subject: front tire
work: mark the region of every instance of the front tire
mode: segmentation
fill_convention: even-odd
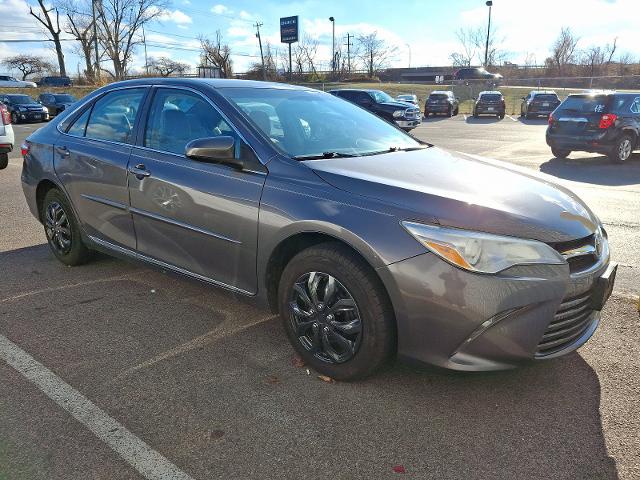
[[[453,110],[451,106],[450,105],[447,111],[447,115],[448,117],[452,117],[453,115]]]
[[[359,379],[369,376],[386,362],[395,348],[395,321],[392,309],[383,286],[371,268],[350,249],[338,243],[324,243],[301,251],[286,266],[280,280],[278,294],[279,309],[287,335],[294,348],[307,364],[322,374],[338,380],[346,381]]]
[[[11,123],[16,125],[20,123],[17,114],[14,112],[12,112],[11,115]]]
[[[9,159],[8,153],[0,153],[0,170],[5,169],[6,169],[8,165]]]
[[[610,160],[615,163],[625,163],[630,157],[633,151],[633,138],[629,135],[623,135],[620,140],[616,143],[609,154]]]
[[[53,188],[47,192],[41,206],[41,217],[49,246],[52,252],[60,262],[66,265],[73,266],[84,264],[91,259],[93,253],[84,243],[82,239],[79,224],[67,199],[58,189]]]

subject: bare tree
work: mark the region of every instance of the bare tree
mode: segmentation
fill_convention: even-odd
[[[77,47],[77,53],[85,60],[85,75],[88,80],[92,82],[95,80],[95,75],[93,62],[95,38],[94,33],[94,22],[89,12],[88,8],[83,8],[87,4],[81,5],[74,3],[69,3],[69,7],[65,8],[67,12],[68,23],[65,28],[65,32],[72,35],[80,43]]]
[[[98,35],[100,43],[104,49],[106,55],[113,63],[113,71],[112,75],[119,79],[123,78],[126,74],[135,46],[142,42],[138,33],[145,24],[163,14],[166,5],[165,0],[103,0],[96,3],[97,21],[100,27]]]
[[[576,50],[579,38],[574,36],[569,27],[563,27],[558,37],[553,44],[551,57],[548,58],[546,63],[556,67],[559,75],[563,74],[567,65],[575,62],[576,58]]]
[[[176,61],[173,60],[167,57],[161,57],[157,58],[151,58],[149,62],[149,66],[152,72],[156,72],[163,77],[167,77],[174,74],[182,75],[190,70],[190,66],[188,64]]]
[[[60,22],[58,9],[54,7],[46,8],[44,0],[37,0],[40,10],[38,13],[34,13],[33,8],[29,6],[31,15],[38,20],[50,34],[53,40],[58,62],[60,75],[66,76],[66,70],[63,52],[60,37],[62,30],[60,26]],[[49,14],[55,12],[55,19]]]
[[[390,62],[397,51],[397,47],[388,45],[383,39],[378,38],[376,31],[367,35],[360,35],[357,40],[360,50],[359,56],[364,64],[369,76],[373,77],[376,72],[381,69],[386,67]]]
[[[460,42],[461,50],[457,52],[453,52],[449,56],[454,67],[470,67],[477,53],[477,46],[475,40],[475,32],[471,29],[464,29],[460,28],[456,33],[456,36]]]
[[[220,30],[217,30],[215,39],[211,40],[205,37],[200,37],[201,50],[201,57],[202,61],[205,65],[209,65],[220,68],[221,73],[224,78],[230,78],[233,73],[233,63],[231,57],[231,49],[228,44],[223,44],[222,36]]]
[[[22,76],[22,80],[26,80],[29,75],[42,73],[55,69],[54,65],[49,61],[42,57],[25,54],[21,54],[6,58],[2,62],[3,65],[12,70],[17,70],[21,72]]]

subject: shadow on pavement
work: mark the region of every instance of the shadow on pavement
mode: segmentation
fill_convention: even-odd
[[[548,117],[544,116],[540,116],[542,117],[535,117],[528,119],[524,117],[518,117],[518,121],[524,124],[529,125],[543,125],[548,124]]]
[[[490,116],[486,115],[488,116],[481,116],[476,118],[472,116],[468,116],[466,119],[466,123],[471,124],[491,124],[500,122],[504,119],[501,119],[495,116]]]
[[[423,116],[423,123],[429,123],[434,122],[451,119],[456,117],[449,117],[448,115],[444,114],[431,114],[427,117]]]
[[[570,158],[566,159],[553,158],[540,165],[540,171],[559,178],[579,182],[611,186],[620,186],[636,184],[640,183],[640,153],[636,153],[624,164],[614,164],[605,156],[594,156],[580,158],[580,153],[574,153]]]
[[[398,478],[391,468],[402,464],[410,478],[465,479],[526,479],[533,478],[617,480],[618,474],[614,460],[607,455],[600,414],[600,382],[594,370],[577,354],[504,372],[467,374],[395,364],[368,380],[356,383],[324,383],[311,371],[291,365],[292,352],[278,319],[241,302],[228,293],[149,270],[133,268],[117,260],[99,259],[96,263],[70,269],[59,264],[40,246],[1,255],[0,260],[10,273],[15,294],[19,285],[31,289],[56,282],[78,286],[0,302],[0,332],[39,359],[160,452],[196,478]],[[70,462],[62,440],[59,446],[38,446],[51,476],[55,478],[57,462]],[[39,438],[38,410],[33,412],[34,422],[28,426],[31,438]],[[30,276],[38,270],[37,283]]]

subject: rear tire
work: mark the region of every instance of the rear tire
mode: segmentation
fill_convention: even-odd
[[[7,168],[9,159],[8,154],[9,153],[0,153],[0,170]]]
[[[320,373],[334,379],[346,381],[360,379],[371,375],[387,361],[395,349],[396,339],[394,314],[383,285],[373,271],[360,257],[342,244],[331,242],[311,247],[300,252],[286,265],[280,280],[278,294],[279,311],[288,337],[294,348],[307,364]],[[330,281],[334,288],[328,288]]]
[[[84,243],[82,239],[79,224],[69,203],[64,194],[56,188],[52,188],[46,194],[41,206],[41,217],[49,246],[56,258],[65,265],[74,266],[84,264],[92,258],[93,252]]]
[[[612,162],[617,163],[625,163],[630,157],[633,151],[634,143],[634,139],[629,135],[624,134],[621,138],[614,146],[608,156]]]
[[[565,159],[571,154],[571,150],[565,150],[552,148],[552,154],[553,154],[555,158],[561,159]]]
[[[473,118],[476,118],[476,120],[479,116],[476,110],[474,108],[473,114]]]

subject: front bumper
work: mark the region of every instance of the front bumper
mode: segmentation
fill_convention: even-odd
[[[420,125],[422,120],[418,119],[414,119],[412,120],[395,120],[396,125],[404,129],[412,129]]]
[[[49,119],[49,113],[44,111],[38,112],[32,112],[28,111],[26,112],[16,112],[18,119],[23,122],[37,122],[44,121]]]
[[[379,269],[379,273],[389,292],[396,314],[398,333],[398,355],[402,358],[456,370],[477,371],[509,369],[530,361],[556,357],[573,351],[586,342],[597,328],[600,317],[599,312],[590,310],[581,317],[580,335],[543,351],[550,326],[563,311],[567,301],[579,297],[589,297],[598,279],[609,267],[608,255],[588,270],[577,274],[571,274],[568,265],[538,265],[513,267],[497,275],[476,274],[456,268],[430,253],[426,253]]]

